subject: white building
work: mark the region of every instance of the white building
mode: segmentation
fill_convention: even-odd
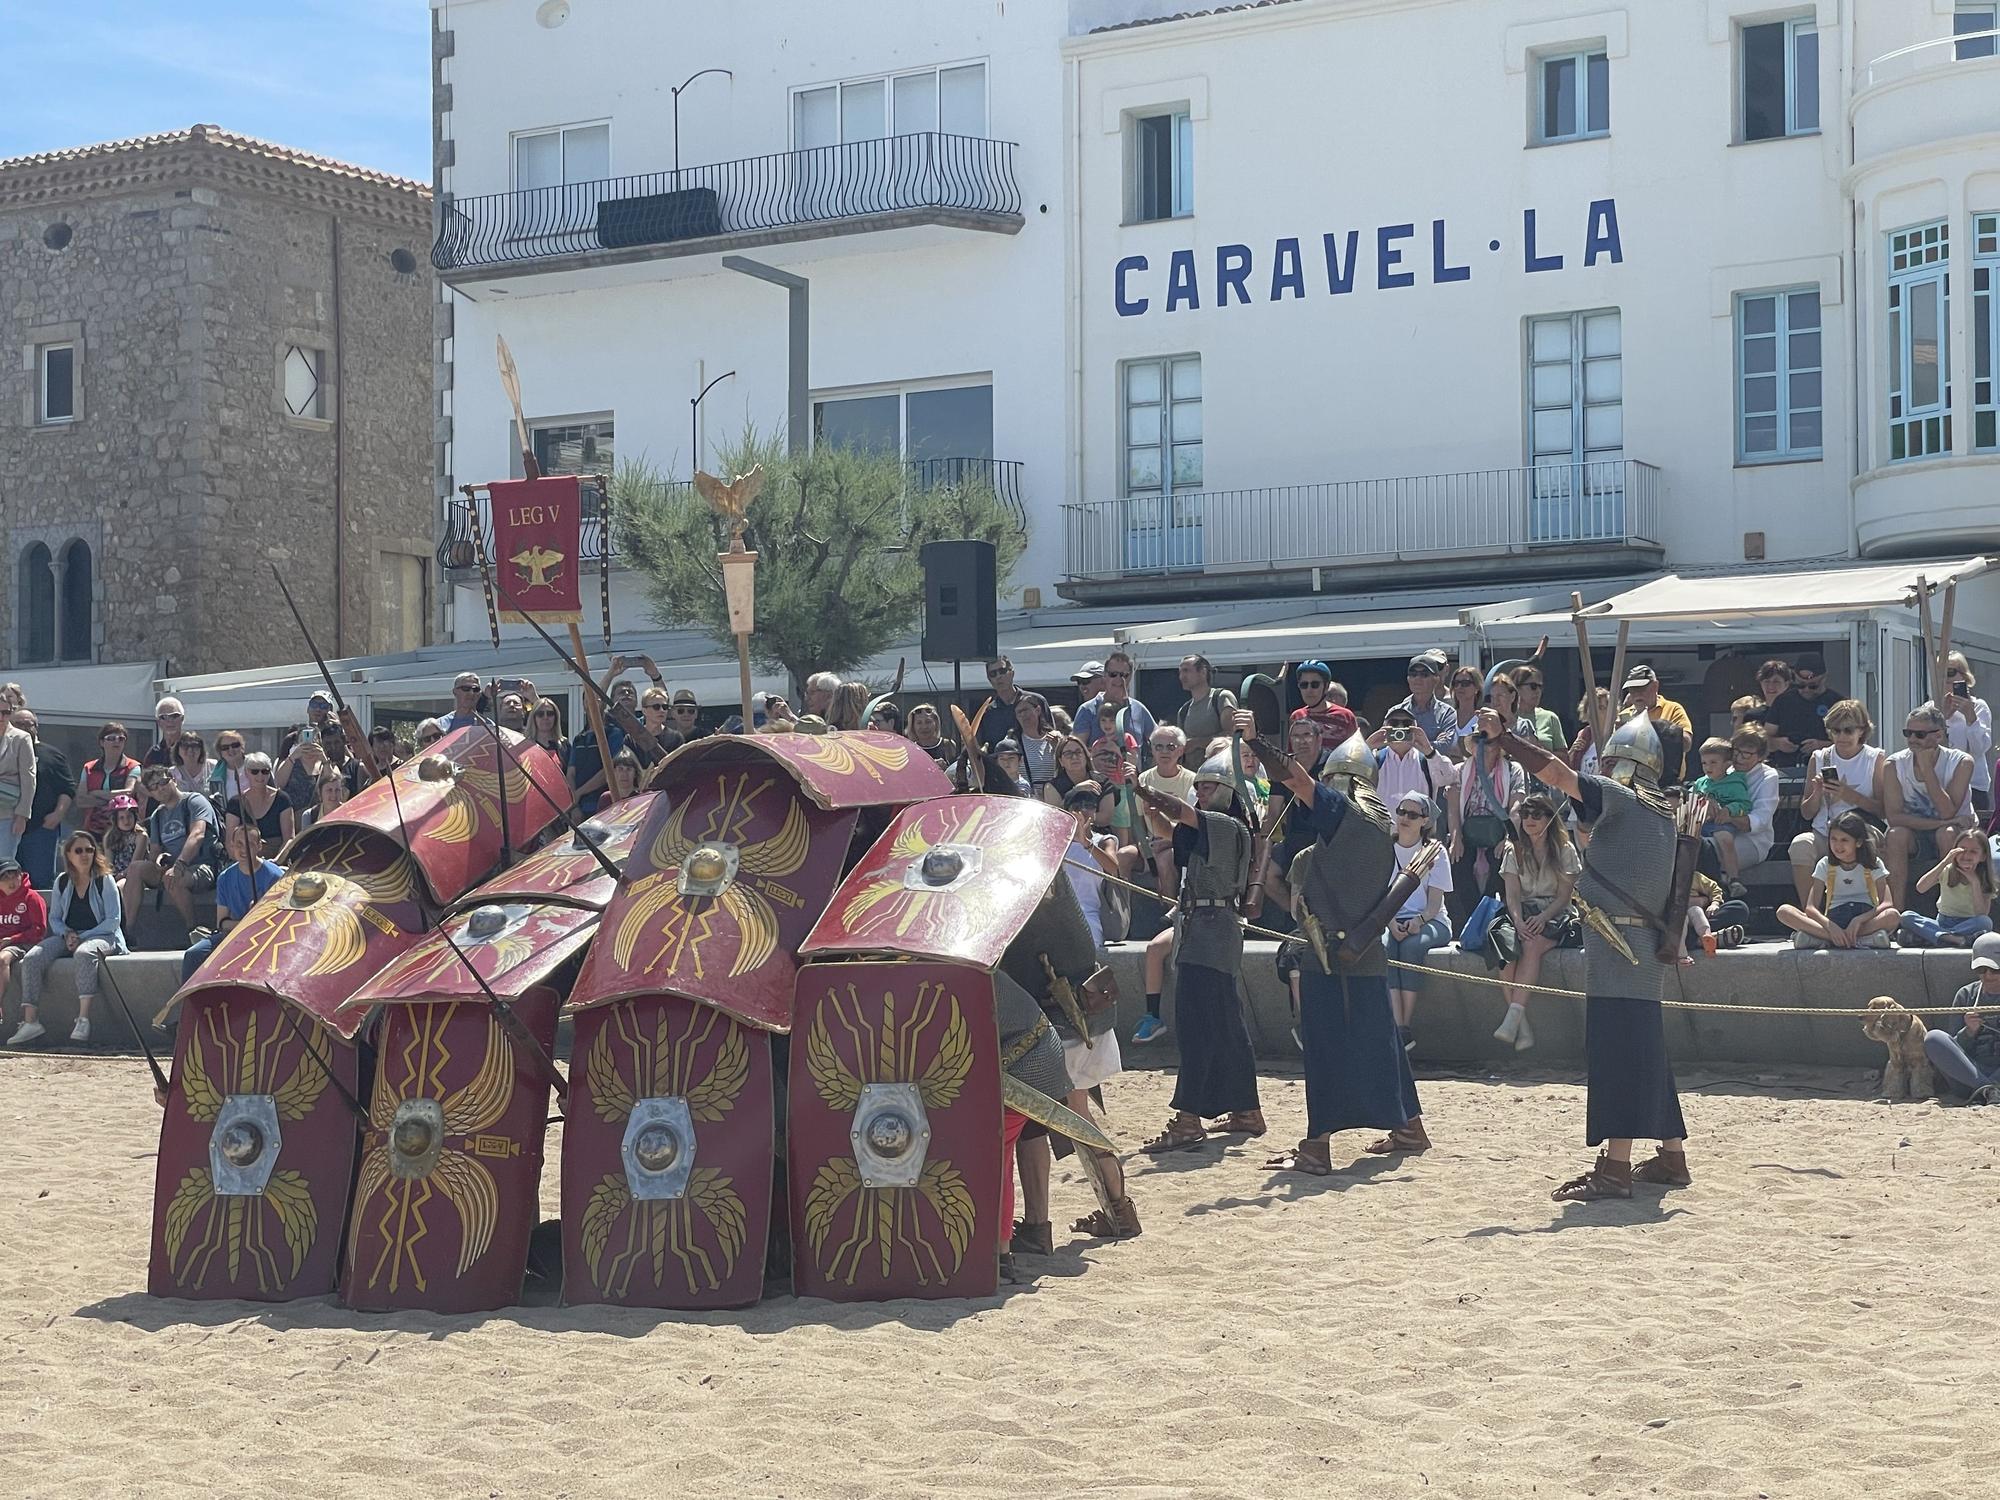
[[[1140,0],[681,8],[634,0],[433,0],[439,62],[440,478],[448,486],[508,474],[514,446],[490,351],[499,332],[517,354],[538,441],[552,459],[599,442],[680,475],[747,424],[775,431],[788,413],[785,294],[721,265],[732,251],[811,279],[811,417],[820,435],[889,442],[912,457],[993,461],[1029,528],[1008,633],[1069,640],[1056,599],[1194,619],[1137,631],[1147,668],[1202,648],[1219,663],[1271,667],[1354,596],[1426,589],[1408,619],[1434,619],[1440,596],[1473,610],[1447,644],[1517,644],[1572,587],[1595,599],[1668,571],[1737,569],[1752,600],[1768,567],[1953,557],[1999,547],[2000,65],[1996,4],[1942,0],[1267,0],[1189,16]],[[1636,636],[1687,698],[1709,686],[1717,653],[1815,646],[1876,703],[1910,685],[1917,627],[1908,612],[1831,611],[1716,631],[1686,620]],[[1344,638],[1363,690],[1396,682],[1408,636],[1388,624]],[[2000,664],[2000,600],[1968,589],[1954,632],[1975,653]],[[458,638],[485,632],[477,592],[458,590]],[[643,609],[628,586],[615,607],[635,627]],[[689,400],[724,372],[693,425]]]

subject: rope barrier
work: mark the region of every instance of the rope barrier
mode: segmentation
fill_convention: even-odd
[[[1864,1019],[1871,1013],[1864,1007],[1814,1007],[1766,1005],[1662,999],[1662,1008],[1688,1011],[1827,1018]],[[1388,966],[1445,981],[1487,986],[1578,1000],[1590,999],[1589,992],[1538,983],[1527,984],[1390,959]],[[1103,871],[1101,867],[1065,856],[1065,861],[1113,883],[1161,902],[1170,910],[1178,911],[1178,903],[1154,890]],[[1911,1014],[1934,1012],[2000,1014],[2000,1004],[1967,1007],[1937,1006],[1909,1009]],[[1239,917],[1245,932],[1284,942],[1298,941],[1301,935],[1280,933],[1251,924]]]

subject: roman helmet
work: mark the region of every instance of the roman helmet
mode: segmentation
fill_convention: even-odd
[[[1599,756],[1601,773],[1628,786],[1637,781],[1649,787],[1658,788],[1665,768],[1665,753],[1659,734],[1648,713],[1642,709],[1635,709],[1620,723],[1607,740]]]
[[[1197,787],[1204,782],[1224,784],[1234,787],[1237,782],[1226,753],[1209,757],[1194,774]]]
[[[1342,791],[1350,791],[1355,782],[1364,782],[1372,787],[1375,783],[1378,769],[1373,750],[1369,747],[1365,738],[1358,731],[1330,751],[1320,769],[1320,780],[1334,782]]]

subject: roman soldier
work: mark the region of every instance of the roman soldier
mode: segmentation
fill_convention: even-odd
[[[1239,912],[1249,878],[1253,834],[1226,755],[1209,759],[1196,774],[1196,805],[1142,785],[1137,794],[1174,826],[1174,856],[1183,870],[1174,954],[1176,1019],[1180,1040],[1180,1068],[1168,1127],[1142,1148],[1155,1153],[1196,1148],[1207,1138],[1203,1117],[1225,1117],[1219,1132],[1261,1135],[1265,1129],[1258,1092],[1254,1054],[1238,992],[1244,938]]]
[[[1493,711],[1481,709],[1478,722],[1528,773],[1573,798],[1579,818],[1593,828],[1578,893],[1586,910],[1587,1143],[1602,1148],[1591,1170],[1554,1189],[1558,1202],[1630,1197],[1634,1180],[1675,1187],[1690,1183],[1685,1154],[1685,1127],[1666,1046],[1661,1000],[1686,913],[1673,913],[1677,832],[1671,805],[1659,787],[1665,767],[1680,765],[1686,752],[1679,729],[1636,711],[1615,729],[1599,752],[1600,775],[1582,775],[1536,744],[1519,740]],[[1659,1153],[1635,1169],[1631,1159],[1634,1138],[1659,1139]],[[1660,938],[1657,959],[1644,939],[1649,929]]]
[[[1367,1126],[1388,1132],[1364,1149],[1378,1155],[1419,1154],[1430,1146],[1406,1052],[1398,1034],[1387,982],[1387,954],[1380,935],[1400,900],[1391,884],[1396,871],[1392,822],[1375,792],[1376,762],[1349,709],[1331,704],[1322,717],[1322,728],[1341,737],[1314,780],[1310,771],[1272,742],[1258,741],[1258,755],[1294,795],[1314,838],[1297,858],[1288,877],[1311,952],[1301,960],[1300,1033],[1307,1097],[1307,1131],[1294,1149],[1268,1162],[1274,1168],[1322,1176],[1331,1173],[1330,1136],[1336,1132]],[[1238,728],[1252,734],[1255,722],[1248,714],[1238,714]]]

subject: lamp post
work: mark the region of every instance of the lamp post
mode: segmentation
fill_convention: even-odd
[[[804,454],[810,446],[811,418],[807,377],[809,354],[809,279],[740,255],[725,255],[721,259],[722,268],[785,288],[788,295],[788,400],[787,451],[792,457]]]
[[[701,464],[698,418],[699,409],[707,394],[720,382],[734,376],[737,372],[732,370],[714,377],[705,384],[698,395],[690,400],[691,448],[691,469],[699,469]]]
[[[680,188],[680,175],[681,171],[678,114],[679,95],[696,80],[711,73],[721,74],[733,80],[733,72],[727,68],[711,67],[692,74],[679,85],[671,89],[673,122],[674,189],[677,193]]]

